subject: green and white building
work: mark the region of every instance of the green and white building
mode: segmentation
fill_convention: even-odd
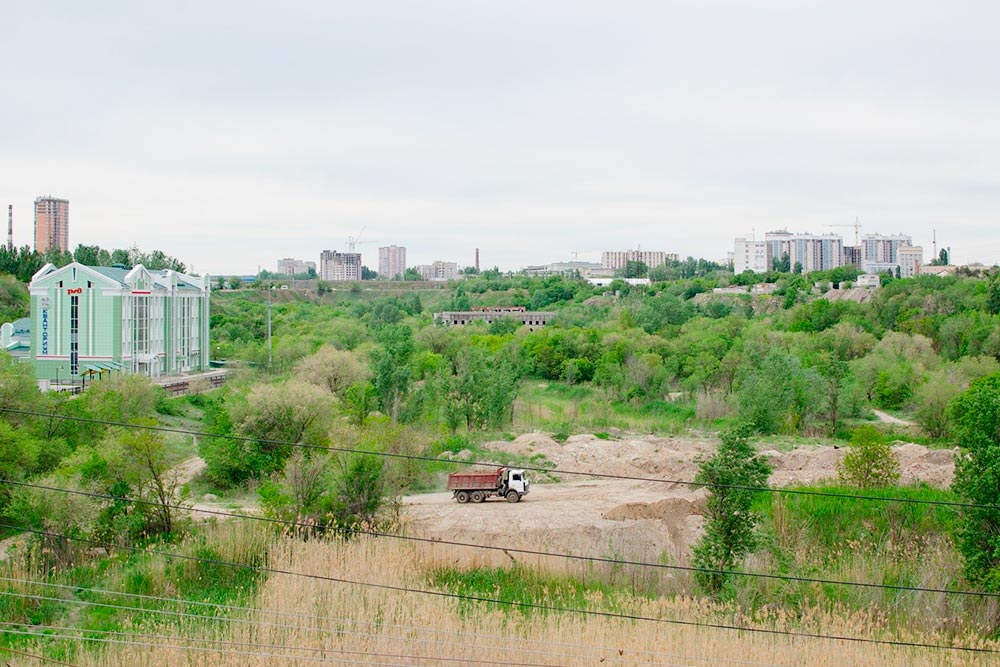
[[[140,374],[153,377],[203,371],[209,369],[209,276],[196,277],[169,270],[150,271],[139,265],[129,270],[116,267],[94,267],[73,263],[60,268],[48,263],[34,275],[29,286],[31,305],[31,358],[38,378],[59,382],[74,382],[110,371]]]

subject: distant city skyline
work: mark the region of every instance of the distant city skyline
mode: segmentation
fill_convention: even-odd
[[[599,261],[603,250],[647,249],[717,260],[732,251],[733,238],[785,228],[819,236],[852,224],[859,216],[863,233],[906,234],[930,256],[933,229],[955,263],[1000,263],[1000,72],[999,3],[971,0],[948,4],[878,0],[863,5],[784,0],[644,3],[544,2],[391,4],[298,2],[283,7],[219,0],[189,12],[149,3],[77,3],[59,1],[6,5],[0,53],[4,98],[0,113],[0,205],[14,204],[14,244],[31,246],[33,199],[50,192],[73,203],[71,249],[79,243],[164,250],[200,272],[231,274],[270,269],[281,256],[316,261],[322,248],[347,253],[352,236],[366,266],[377,267],[377,246],[406,245],[408,266],[444,260],[472,266],[479,247],[481,267],[509,270],[561,260]],[[45,49],[38,48],[38,29],[45,29]]]

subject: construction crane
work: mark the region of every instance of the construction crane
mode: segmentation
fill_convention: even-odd
[[[828,224],[823,226],[828,227],[850,227],[854,228],[855,232],[855,247],[860,247],[860,230],[861,226],[858,218],[856,217],[855,223],[851,224]]]
[[[348,236],[348,248],[349,252],[354,253],[355,251],[356,245],[362,243],[361,238],[367,228],[367,225],[364,225],[361,229],[357,236]]]

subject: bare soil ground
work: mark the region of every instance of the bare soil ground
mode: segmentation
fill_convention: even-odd
[[[434,538],[569,553],[688,563],[690,547],[702,531],[705,491],[678,483],[601,479],[563,475],[561,484],[540,484],[536,473],[529,495],[515,505],[496,498],[481,504],[458,504],[447,492],[404,497],[402,517],[411,534]],[[693,479],[697,471],[697,460],[713,451],[717,441],[709,439],[642,436],[606,441],[590,435],[577,435],[560,444],[544,434],[526,434],[514,440],[488,443],[489,449],[533,456],[540,454],[561,470],[684,481]],[[836,467],[846,450],[830,446],[806,446],[787,452],[769,449],[761,448],[775,467],[770,483],[781,486],[836,479]],[[954,470],[952,450],[932,450],[920,445],[899,443],[894,448],[901,462],[902,485],[921,481],[941,487],[950,484]]]

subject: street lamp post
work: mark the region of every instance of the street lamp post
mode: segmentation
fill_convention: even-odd
[[[56,369],[56,380],[55,385],[58,387],[60,383],[59,375],[63,367],[59,366]]]
[[[268,288],[268,299],[267,322],[267,332],[268,354],[268,369],[270,370],[272,363],[272,352],[271,309],[272,303],[271,299],[273,286],[269,285]]]

